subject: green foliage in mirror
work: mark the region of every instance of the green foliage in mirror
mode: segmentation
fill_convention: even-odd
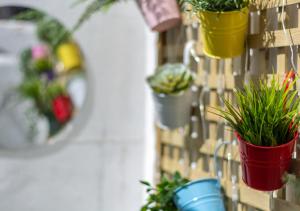
[[[64,42],[66,42],[71,39],[71,34],[59,21],[54,18],[49,16],[42,12],[36,10],[28,9],[28,10],[20,13],[13,18],[17,20],[29,21],[33,22],[37,24],[37,32],[38,38],[42,41],[46,43],[54,50],[58,47],[57,46]]]

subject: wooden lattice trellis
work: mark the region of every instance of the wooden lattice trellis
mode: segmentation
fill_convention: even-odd
[[[219,60],[206,58],[202,51],[200,39],[198,35],[199,24],[197,18],[191,13],[183,13],[183,25],[176,29],[161,34],[158,45],[159,63],[182,61],[183,44],[193,39],[197,40],[197,54],[201,60],[191,65],[191,69],[195,70],[197,74],[196,83],[200,89],[195,94],[195,98],[200,104],[195,103],[192,112],[193,117],[189,128],[169,131],[157,128],[158,172],[169,174],[178,171],[191,179],[195,179],[214,176],[213,154],[215,147],[219,141],[234,140],[234,137],[220,118],[208,112],[208,107],[220,106],[219,96],[223,95],[232,100],[233,89],[241,86],[250,79],[256,79],[263,75],[267,76],[274,73],[282,79],[286,71],[292,68],[290,45],[292,40],[294,55],[293,59],[299,74],[300,66],[300,59],[298,47],[300,43],[300,0],[286,0],[284,11],[282,13],[282,0],[259,0],[251,7],[249,33],[247,41],[247,51],[243,56],[231,59]],[[218,154],[219,161],[222,171],[222,183],[228,202],[228,210],[232,210],[230,200],[236,193],[238,197],[238,210],[244,211],[255,210],[269,211],[272,206],[275,211],[300,211],[300,199],[291,196],[291,184],[276,192],[275,200],[270,200],[270,194],[253,190],[247,187],[242,181],[239,163],[239,155],[237,145],[224,147]],[[290,173],[300,177],[300,161],[295,159]],[[234,174],[237,179],[236,185],[237,193],[232,183]],[[206,131],[200,130],[200,123],[205,123]],[[283,32],[282,19],[284,19],[287,33]],[[300,91],[300,84],[298,79],[296,88]],[[201,113],[205,122],[199,122]],[[204,93],[199,97],[198,93]],[[300,157],[300,150],[297,155]]]

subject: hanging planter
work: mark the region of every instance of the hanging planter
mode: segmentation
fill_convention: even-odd
[[[292,155],[296,140],[298,139],[298,128],[300,117],[298,110],[300,104],[300,100],[296,98],[298,91],[291,91],[296,81],[286,80],[281,86],[274,77],[268,87],[268,81],[262,81],[258,84],[245,86],[244,90],[240,90],[235,93],[237,100],[237,108],[228,101],[224,99],[227,111],[219,110],[220,114],[236,132],[237,137],[239,141],[239,146],[241,159],[242,177],[245,183],[252,188],[263,191],[272,191],[280,188],[284,185],[283,178],[284,174],[289,170],[291,163]],[[294,74],[289,74],[288,77],[292,76]]]
[[[48,47],[44,45],[37,45],[31,48],[33,49],[31,49],[32,55],[32,59],[36,59],[34,60],[39,59],[48,58],[50,55]]]
[[[177,207],[181,211],[208,210],[215,211],[225,211],[225,209],[223,201],[223,197],[221,193],[221,185],[217,179],[200,179],[202,180],[197,180],[189,183],[177,189],[174,193],[174,201]]]
[[[249,12],[248,5],[249,2],[246,0],[239,0],[235,1],[227,0],[222,1],[214,0],[182,0],[191,3],[200,21],[200,34],[203,45],[203,50],[205,54],[211,57],[216,58],[229,58],[241,55],[244,51],[245,47],[245,43],[248,26],[248,16]]]
[[[239,146],[241,159],[241,165],[243,177],[243,181],[249,186],[255,189],[263,191],[271,191],[279,189],[284,185],[283,177],[285,173],[289,170],[291,163],[292,155],[294,148],[294,146],[298,138],[298,134],[296,134],[294,139],[285,144],[279,146],[271,147],[267,147],[257,146],[249,143],[245,141],[237,134],[239,142]]]
[[[65,70],[67,71],[75,69],[80,69],[82,65],[82,62],[81,53],[76,43],[72,42],[68,42],[66,43],[60,44],[57,49],[57,56],[63,65],[64,69]]]
[[[62,95],[55,97],[52,102],[52,108],[54,115],[56,119],[59,123],[63,124],[70,120],[70,119],[72,116],[73,106],[70,97],[66,95]]]
[[[158,69],[156,74],[148,78],[148,82],[153,90],[153,95],[155,104],[156,116],[158,122],[160,126],[165,127],[170,129],[174,129],[179,127],[183,127],[189,123],[190,117],[190,111],[192,100],[192,94],[190,88],[193,82],[193,77],[190,71],[182,64],[166,64]]]
[[[178,3],[174,0],[137,0],[138,5],[144,17],[144,18],[149,26],[153,31],[162,32],[167,30],[179,24],[181,20],[181,15],[179,10]]]

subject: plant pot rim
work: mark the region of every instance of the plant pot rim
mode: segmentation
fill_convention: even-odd
[[[219,180],[214,178],[202,178],[204,179],[200,179],[192,181],[187,183],[182,186],[181,186],[176,189],[175,188],[174,194],[178,193],[178,192],[187,187],[196,183],[200,183],[208,181],[214,181],[219,182]]]
[[[238,10],[226,11],[215,11],[203,10],[201,9],[197,11],[198,14],[201,13],[215,14],[230,15],[236,13],[245,12],[249,11],[249,6],[247,6]]]
[[[292,142],[296,141],[299,135],[299,132],[296,132],[293,139],[284,144],[283,144],[276,146],[261,146],[252,144],[246,141],[235,131],[236,132],[234,132],[239,142],[245,143],[244,144],[255,148],[264,149],[273,149],[284,148],[288,146]]]
[[[158,97],[160,98],[173,97],[178,97],[183,95],[188,91],[190,90],[191,86],[188,87],[188,88],[177,93],[166,94],[164,93],[158,93],[152,90],[152,93]]]

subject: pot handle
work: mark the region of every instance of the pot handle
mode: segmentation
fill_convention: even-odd
[[[214,154],[214,159],[215,175],[217,176],[218,180],[221,180],[222,174],[222,173],[218,164],[217,157],[218,157],[218,153],[221,148],[226,145],[230,145],[233,143],[230,141],[222,141],[224,142],[219,142],[215,149]]]
[[[191,61],[190,60],[191,50],[193,49],[195,42],[194,40],[190,40],[192,41],[188,41],[185,45],[184,47],[183,60],[184,65],[189,66]]]

